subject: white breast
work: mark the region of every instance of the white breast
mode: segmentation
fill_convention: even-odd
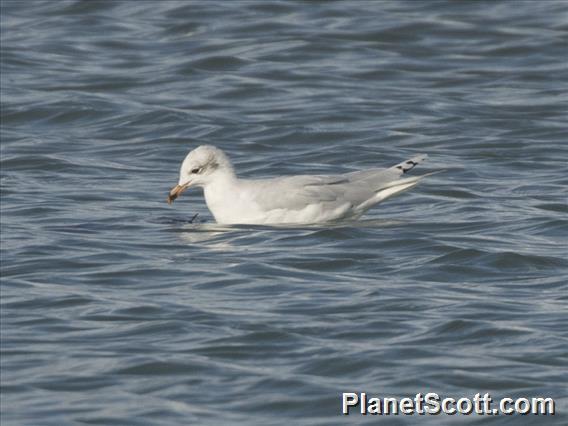
[[[263,210],[248,196],[246,191],[241,191],[238,185],[224,186],[209,185],[204,190],[205,199],[208,207],[218,223],[223,224],[300,224],[325,222],[356,215],[350,203],[343,203],[332,208],[325,203],[318,203],[310,204],[301,209],[291,209],[281,208],[269,210]]]

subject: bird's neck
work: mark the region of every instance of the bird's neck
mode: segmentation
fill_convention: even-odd
[[[203,188],[206,203],[209,209],[215,218],[217,222],[226,222],[224,215],[225,214],[227,205],[233,205],[238,202],[239,196],[238,186],[240,182],[232,170],[217,175],[214,180],[210,182]]]
[[[221,172],[217,172],[214,179],[207,183],[204,187],[204,191],[206,198],[226,197],[228,193],[229,194],[235,191],[238,185],[238,179],[232,169],[228,169]]]

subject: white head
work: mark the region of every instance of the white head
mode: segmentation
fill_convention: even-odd
[[[203,145],[191,150],[182,163],[180,170],[179,183],[170,192],[168,198],[168,203],[172,203],[184,190],[190,187],[197,186],[203,187],[216,179],[223,177],[234,177],[234,173],[233,168],[229,160],[223,151],[211,145]]]

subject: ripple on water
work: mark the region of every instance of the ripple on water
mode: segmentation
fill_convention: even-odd
[[[340,392],[349,391],[402,397],[428,391],[455,398],[488,392],[494,397],[555,397],[559,408],[553,423],[566,424],[565,327],[567,291],[565,134],[565,6],[563,2],[321,2],[105,2],[3,2],[2,8],[1,204],[2,421],[8,424],[251,424],[338,424]],[[419,152],[430,154],[421,171],[444,170],[396,199],[390,200],[358,221],[312,226],[223,226],[214,223],[199,191],[189,191],[172,207],[164,202],[168,191],[177,181],[180,161],[189,150],[201,144],[215,144],[229,153],[240,176],[255,177],[307,173],[327,174],[391,165]]]

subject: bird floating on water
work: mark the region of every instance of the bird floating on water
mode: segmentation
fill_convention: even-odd
[[[182,162],[178,184],[169,193],[167,203],[171,204],[186,188],[202,186],[207,206],[219,224],[311,224],[358,218],[370,208],[388,198],[414,186],[424,177],[433,173],[408,178],[404,175],[428,156],[421,154],[389,168],[376,168],[335,175],[307,175],[287,176],[263,179],[241,179],[237,177],[230,161],[223,151],[213,146],[203,145],[191,151]]]

